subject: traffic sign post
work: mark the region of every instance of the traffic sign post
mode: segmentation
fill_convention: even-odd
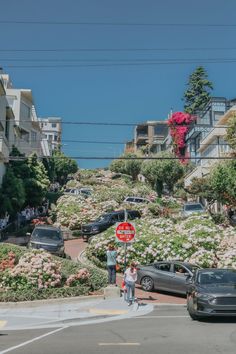
[[[123,243],[125,247],[124,264],[124,272],[126,269],[126,259],[127,247],[127,243],[133,242],[134,241],[136,232],[135,227],[132,223],[128,222],[124,221],[126,222],[119,223],[117,224],[116,229],[116,237],[119,242]]]

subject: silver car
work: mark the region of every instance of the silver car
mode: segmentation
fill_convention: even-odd
[[[42,249],[47,251],[58,256],[65,257],[65,253],[64,240],[62,232],[60,228],[55,227],[48,225],[39,225],[34,228],[29,241],[28,247],[34,249]]]
[[[196,213],[206,213],[206,210],[201,203],[195,202],[188,202],[184,204],[183,207],[182,215],[186,217]]]
[[[187,302],[187,307],[190,317],[195,320],[203,317],[212,316],[236,316],[236,269],[219,269],[211,268],[209,269],[202,269],[197,271],[192,278],[188,279]]]
[[[149,265],[143,266],[139,266],[137,269],[137,274],[138,276],[137,283],[141,285],[143,290],[147,291],[158,290],[162,290],[170,292],[182,294],[186,294],[187,288],[187,284],[186,280],[190,277],[192,277],[195,270],[200,268],[198,266],[188,263],[177,261],[160,261]]]

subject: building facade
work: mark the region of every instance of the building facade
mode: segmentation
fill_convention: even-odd
[[[146,151],[147,154],[152,153],[157,153],[164,150],[164,142],[168,134],[168,128],[167,121],[148,121],[144,123],[139,124],[135,127],[134,140],[134,152],[142,151]]]
[[[229,109],[235,105],[236,101],[234,100],[228,100],[223,97],[213,97],[210,101],[206,106],[205,110],[196,113],[196,120],[192,123],[189,131],[186,136],[186,155],[190,158],[193,163],[200,164],[200,158],[201,154],[199,149],[202,145],[205,138],[212,130],[214,126],[218,123],[220,119]]]
[[[4,87],[4,84],[0,76],[0,184],[1,186],[3,176],[4,176],[6,168],[6,164],[7,164],[9,160],[9,156],[11,149],[12,143],[14,140],[14,135],[13,131],[14,127],[14,114],[12,110],[8,105],[8,102],[6,96],[6,91]]]
[[[42,135],[40,126],[35,109],[34,101],[31,89],[15,89],[12,84],[10,80],[9,75],[5,74],[1,75],[4,85],[8,106],[14,114],[14,136],[11,142],[11,146],[15,146],[20,152],[26,156],[28,156],[33,153],[37,153],[37,156],[42,156],[41,139]]]
[[[39,118],[41,130],[42,130],[42,142],[47,141],[49,148],[50,155],[51,155],[53,150],[56,149],[61,149],[62,129],[62,119],[59,117],[49,117],[47,118]]]
[[[227,123],[231,117],[236,115],[236,105],[233,106],[222,115],[221,114],[219,118],[211,128],[206,131],[202,135],[199,146],[196,152],[197,156],[198,156],[195,169],[186,176],[184,182],[186,187],[190,185],[193,178],[202,178],[209,174],[212,165],[218,162],[217,158],[221,158],[225,156],[231,152],[231,149],[225,139]]]

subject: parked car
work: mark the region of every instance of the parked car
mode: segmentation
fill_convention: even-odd
[[[209,269],[202,269],[197,271],[192,278],[189,279],[189,282],[187,294],[187,309],[191,318],[195,320],[207,316],[236,316],[236,269],[221,269],[211,268]]]
[[[137,283],[141,285],[142,289],[146,291],[161,290],[176,293],[182,294],[186,294],[187,288],[187,278],[192,277],[195,270],[199,268],[198,266],[189,263],[177,261],[159,261],[152,264],[143,266],[139,266],[137,269]]]
[[[87,240],[92,236],[98,234],[107,229],[118,222],[121,222],[125,220],[125,210],[118,210],[120,211],[115,211],[108,213],[102,215],[94,221],[88,224],[82,226],[81,230],[83,239]],[[140,212],[135,210],[126,210],[128,220],[132,220],[136,218],[140,218],[141,216]]]
[[[183,205],[183,210],[182,212],[183,216],[187,216],[186,217],[196,213],[206,213],[206,210],[201,203],[195,202],[188,202]]]
[[[92,190],[88,188],[66,188],[64,192],[64,194],[74,195],[76,196],[80,195],[86,198],[90,196],[92,194]]]
[[[39,225],[34,227],[34,229],[31,235],[30,234],[30,239],[28,245],[29,248],[38,249],[43,249],[49,252],[58,256],[64,257],[65,255],[64,244],[64,240],[62,232],[60,228],[55,227],[47,225]]]
[[[147,199],[142,197],[128,196],[130,197],[126,197],[124,200],[124,203],[136,204],[137,203],[150,203],[150,200]]]

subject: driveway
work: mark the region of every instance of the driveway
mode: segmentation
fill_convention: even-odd
[[[163,293],[157,292],[147,292],[143,291],[139,285],[136,285],[136,295],[138,298],[140,302],[158,304],[162,303],[171,304],[186,304],[186,300],[185,298],[181,296]],[[71,240],[65,241],[65,248],[66,252],[72,259],[77,260],[78,257],[80,253],[84,251],[88,244],[81,239],[73,239],[75,240]],[[121,286],[122,278],[122,274],[117,273],[117,283],[120,287]]]

